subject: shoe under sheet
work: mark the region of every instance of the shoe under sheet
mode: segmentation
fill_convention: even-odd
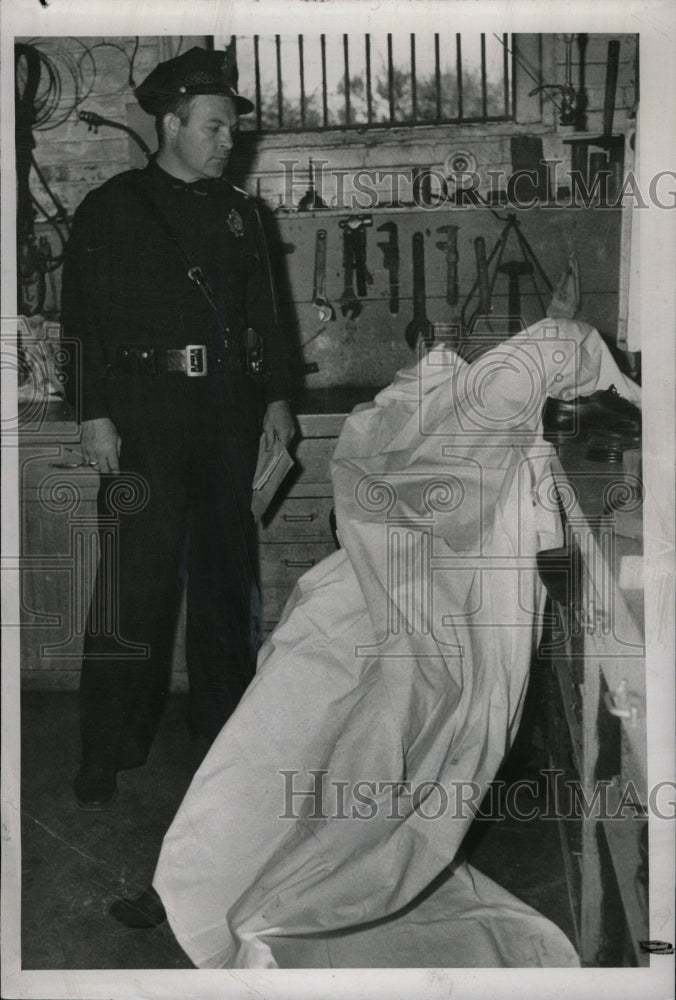
[[[544,593],[536,569],[536,552],[562,544],[561,521],[549,471],[553,450],[541,437],[541,410],[547,394],[569,399],[615,384],[621,394],[637,403],[639,389],[622,376],[596,330],[574,320],[547,320],[529,328],[470,364],[440,345],[402,373],[373,402],[348,417],[331,465],[341,549],[313,568],[296,585],[277,627],[260,652],[257,675],[203,762],[164,840],[153,884],[161,896],[176,939],[196,966],[210,968],[566,966],[578,964],[573,947],[555,925],[455,858],[474,815],[465,800],[478,802],[504,758],[519,724],[531,657],[538,640]]]

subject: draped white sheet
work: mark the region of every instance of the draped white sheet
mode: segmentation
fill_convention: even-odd
[[[341,549],[299,579],[279,624],[260,652],[257,675],[197,773],[163,843],[154,880],[178,942],[199,967],[419,967],[576,965],[578,956],[559,928],[455,858],[482,793],[493,779],[518,727],[543,601],[534,554],[561,543],[560,519],[548,469],[553,449],[540,436],[544,397],[584,395],[614,383],[621,394],[637,402],[640,390],[623,377],[596,331],[578,321],[549,318],[467,364],[445,346],[436,347],[346,422],[331,464]]]

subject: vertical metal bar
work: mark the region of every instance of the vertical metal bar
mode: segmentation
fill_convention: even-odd
[[[256,112],[257,130],[261,131],[262,125],[261,87],[260,72],[259,49],[259,36],[254,34],[254,53],[255,75]]]
[[[487,116],[487,90],[486,67],[485,33],[481,33],[481,82],[482,104],[482,116],[485,120]]]
[[[322,74],[322,90],[323,112],[323,124],[325,128],[328,124],[328,112],[327,89],[326,55],[326,37],[323,33],[320,37],[321,52]]]
[[[457,103],[458,119],[462,121],[464,112],[463,103],[463,85],[462,62],[462,52],[461,33],[456,33],[456,63],[457,85]]]
[[[235,34],[231,34],[229,47],[236,62],[237,48],[237,38]]]
[[[504,114],[505,118],[509,118],[510,114],[510,103],[509,99],[510,95],[509,80],[509,69],[508,36],[505,32],[502,39],[503,47],[503,83],[504,105]]]
[[[305,125],[306,110],[305,105],[306,100],[305,93],[304,55],[303,40],[303,35],[299,33],[298,38],[299,64],[300,82],[300,118],[301,126]]]
[[[372,123],[373,113],[372,88],[371,71],[371,59],[370,34],[365,34],[365,60],[366,82],[367,108],[367,120],[369,124]]]
[[[283,90],[281,66],[281,35],[275,35],[277,74],[277,96],[278,118],[278,124],[279,128],[283,128]]]
[[[392,34],[388,32],[387,39],[388,61],[388,88],[389,110],[389,120],[390,124],[394,124],[395,113],[394,90],[394,74],[393,57]]]
[[[513,34],[510,39],[511,59],[511,101],[512,117],[515,117],[517,106],[517,49],[516,51],[517,40]],[[541,65],[541,49],[540,52],[540,60],[539,64]]]
[[[416,67],[416,57],[415,34],[411,32],[410,39],[410,54],[411,76],[411,91],[412,113],[412,118],[414,122],[417,120],[417,90]]]
[[[438,33],[435,33],[434,37],[435,47],[435,83],[436,105],[436,118],[438,122],[441,118],[441,82],[440,59],[440,37]]]
[[[344,33],[343,36],[344,63],[344,81],[345,103],[345,124],[349,126],[351,117],[350,87],[349,64],[349,47],[348,34]]]

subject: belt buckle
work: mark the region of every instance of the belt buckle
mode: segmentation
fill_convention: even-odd
[[[199,377],[207,375],[208,370],[207,353],[206,345],[189,344],[185,346],[186,366],[186,373],[188,377]]]

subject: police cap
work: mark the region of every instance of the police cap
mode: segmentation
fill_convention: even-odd
[[[246,114],[253,110],[253,103],[237,93],[238,73],[233,49],[209,51],[196,46],[184,53],[157,65],[140,85],[135,89],[134,93],[142,109],[153,116],[159,116],[169,109],[176,98],[206,94],[224,95],[234,98],[238,114]]]

